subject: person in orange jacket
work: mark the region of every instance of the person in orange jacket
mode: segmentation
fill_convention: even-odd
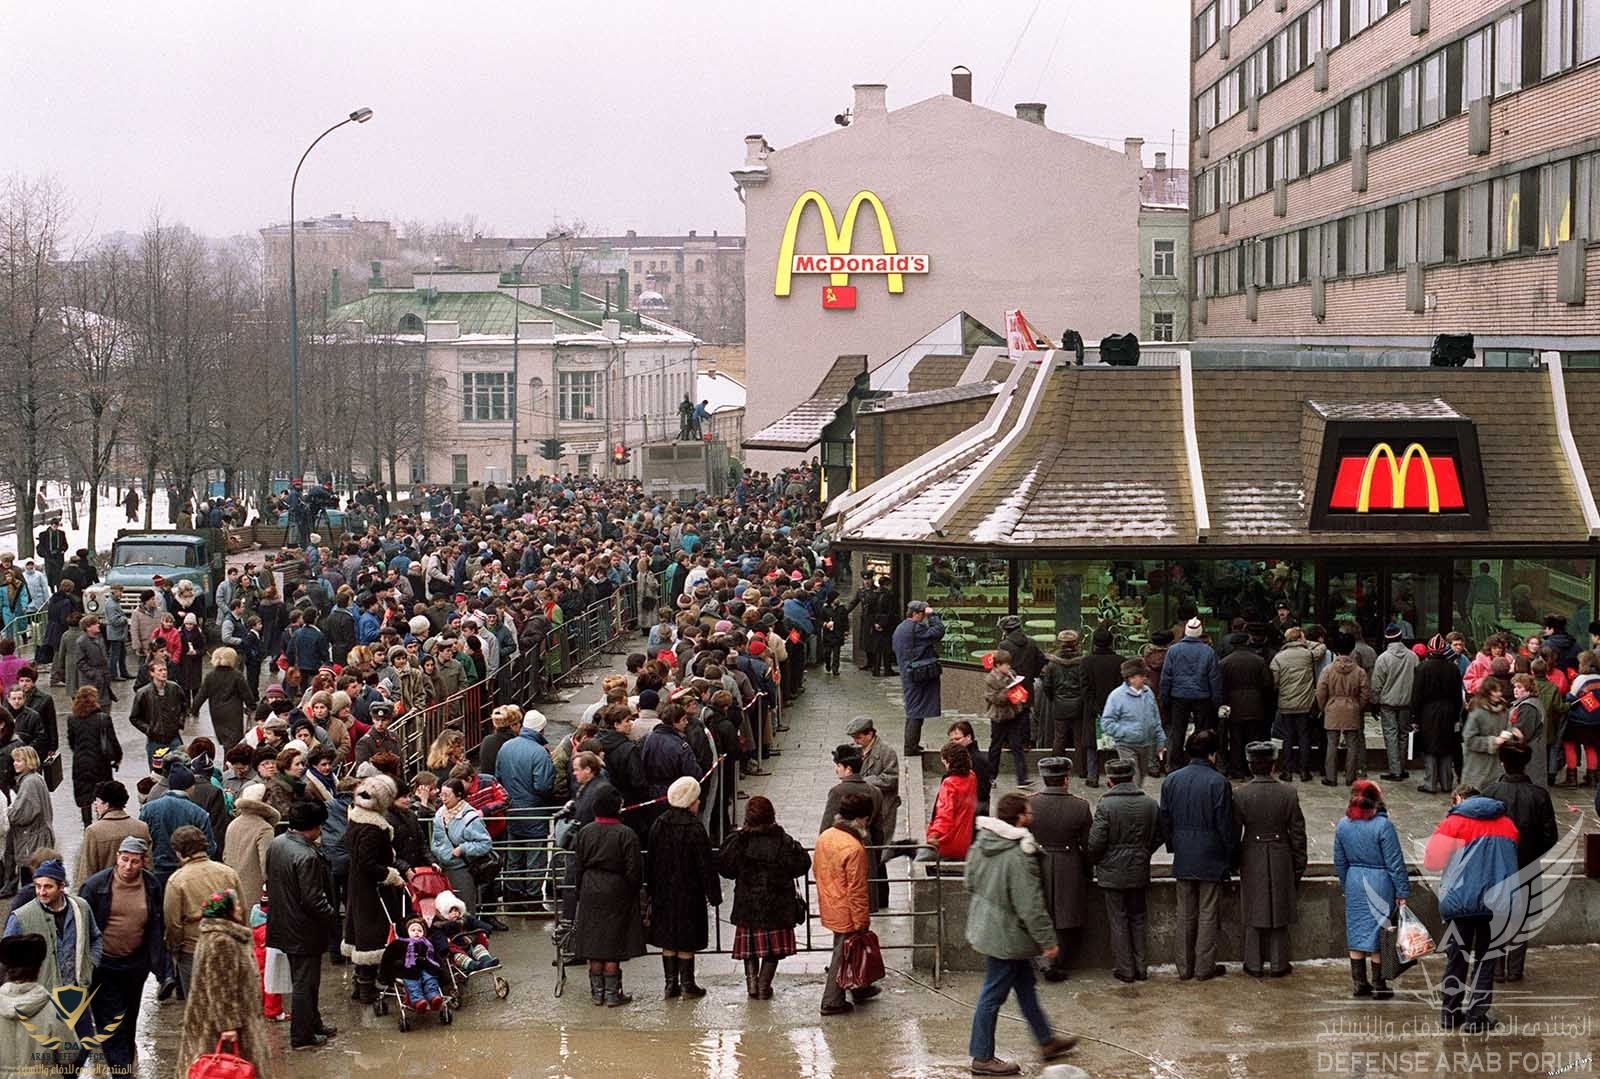
[[[870,913],[868,860],[864,842],[873,812],[871,800],[866,795],[851,793],[843,796],[834,823],[818,837],[813,858],[821,925],[834,934],[834,945],[821,1004],[821,1014],[827,1016],[848,1013],[854,1008],[837,981],[846,942],[852,935],[870,930]],[[880,988],[874,985],[853,990],[851,995],[858,1004],[879,994]]]

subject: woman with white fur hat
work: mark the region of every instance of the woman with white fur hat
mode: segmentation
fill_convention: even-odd
[[[355,964],[354,1000],[371,1004],[376,998],[376,973],[388,937],[390,921],[402,912],[403,879],[397,868],[393,845],[393,828],[386,815],[398,792],[394,780],[382,774],[368,777],[357,786],[353,805],[349,808],[345,845],[349,863],[342,953]]]
[[[706,991],[694,981],[695,953],[708,945],[707,906],[721,905],[720,880],[708,835],[698,816],[701,786],[693,777],[680,777],[667,790],[668,809],[654,822],[648,837],[647,888],[652,902],[648,941],[662,950],[666,997],[702,997]]]

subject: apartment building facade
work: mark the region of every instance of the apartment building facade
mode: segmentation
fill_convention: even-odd
[[[1473,332],[1486,358],[1555,348],[1569,354],[1600,351],[1600,299],[1587,295],[1600,270],[1600,0],[1194,0],[1193,17],[1191,181],[1192,319],[1198,354],[1323,347],[1344,353],[1424,346],[1439,333]]]

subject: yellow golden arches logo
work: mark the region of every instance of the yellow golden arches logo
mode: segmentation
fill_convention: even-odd
[[[1380,458],[1386,461],[1389,470],[1391,497],[1391,509],[1405,509],[1405,480],[1414,457],[1420,461],[1426,480],[1427,504],[1429,512],[1436,513],[1440,511],[1438,487],[1433,465],[1425,449],[1417,443],[1409,444],[1398,461],[1389,443],[1378,443],[1368,454],[1359,487],[1356,513],[1369,512],[1372,481]]]
[[[815,190],[807,190],[798,197],[789,214],[778,251],[774,295],[782,297],[791,295],[792,274],[828,273],[834,286],[846,286],[852,273],[882,274],[886,277],[888,293],[899,294],[904,292],[903,274],[923,274],[928,272],[931,261],[927,255],[900,254],[886,208],[875,193],[864,189],[853,196],[841,220],[836,221],[825,197]],[[795,254],[799,224],[807,207],[815,205],[823,226],[825,255]],[[883,253],[853,254],[851,250],[856,222],[863,205],[869,206],[876,217]]]

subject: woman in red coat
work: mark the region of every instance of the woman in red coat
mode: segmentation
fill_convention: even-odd
[[[977,803],[977,778],[973,771],[969,751],[964,745],[951,741],[943,747],[940,755],[945,767],[945,774],[939,786],[932,817],[926,832],[926,844],[937,849],[940,860],[964,861],[973,837]]]

